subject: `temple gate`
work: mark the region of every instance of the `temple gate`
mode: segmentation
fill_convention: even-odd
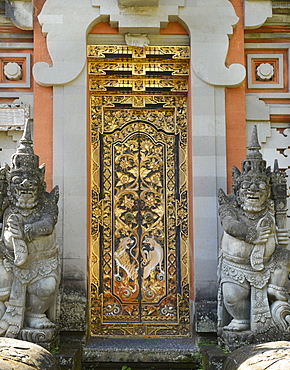
[[[88,50],[88,63],[90,107],[91,163],[91,335],[120,336],[186,336],[190,334],[189,325],[188,212],[187,127],[186,107],[188,86],[189,46],[148,46],[144,47],[124,46],[89,45]]]

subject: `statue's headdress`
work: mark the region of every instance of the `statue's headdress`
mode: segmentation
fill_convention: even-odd
[[[30,173],[31,175],[35,175],[39,178],[42,189],[45,189],[44,175],[45,169],[45,165],[41,165],[39,168],[39,159],[38,155],[34,154],[33,144],[32,137],[32,120],[28,119],[26,123],[22,137],[19,142],[19,144],[15,154],[12,155],[11,160],[11,169],[7,164],[6,168],[7,172],[8,180],[16,173]]]
[[[268,185],[269,183],[271,171],[270,167],[266,167],[266,161],[264,160],[260,151],[261,147],[258,140],[257,130],[257,126],[254,126],[250,142],[247,148],[246,160],[242,161],[242,172],[235,166],[233,166],[232,174],[233,180],[233,190],[235,194],[243,181],[250,177],[258,180],[265,181]]]
[[[20,170],[39,171],[39,157],[34,153],[33,146],[33,142],[31,136],[31,120],[27,120],[22,137],[20,140],[19,145],[15,154],[11,157],[12,164],[11,169],[12,171],[16,170]]]

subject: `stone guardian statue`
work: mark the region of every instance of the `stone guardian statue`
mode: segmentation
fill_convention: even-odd
[[[288,232],[286,228],[286,174],[279,170],[277,162],[275,162],[274,171],[266,167],[266,163],[261,156],[256,126],[252,134],[251,142],[247,149],[246,159],[242,163],[242,169],[241,173],[234,165],[232,175],[233,179],[232,194],[226,195],[220,188],[219,199],[219,214],[224,231],[220,246],[219,267],[218,327],[218,332],[221,342],[231,350],[241,345],[245,344],[290,338],[290,303],[289,295],[285,287],[290,269],[290,253],[287,248],[289,241]]]
[[[0,246],[0,336],[22,339],[38,343],[38,338],[42,337],[42,341],[50,342],[55,334],[55,323],[50,320],[48,316],[49,308],[55,303],[55,295],[59,282],[59,252],[56,245],[54,231],[58,215],[58,209],[57,205],[59,194],[57,186],[49,193],[45,191],[44,173],[45,169],[43,165],[39,167],[39,157],[34,154],[31,136],[31,121],[28,121],[16,152],[12,157],[11,168],[7,165],[0,169],[0,212],[2,227]]]

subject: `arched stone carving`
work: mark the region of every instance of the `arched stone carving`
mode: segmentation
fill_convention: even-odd
[[[205,3],[193,0],[192,11],[185,7],[180,9],[179,18],[186,23],[190,31],[191,43],[191,62],[194,71],[200,79],[209,84],[217,86],[224,86],[233,87],[239,85],[245,77],[245,68],[239,64],[233,64],[226,68],[225,61],[228,50],[229,42],[228,35],[232,35],[233,31],[232,26],[237,25],[238,19],[231,3],[227,0],[210,0]]]
[[[42,26],[42,32],[47,36],[47,45],[49,53],[53,62],[53,67],[47,63],[43,62],[36,63],[33,68],[34,79],[41,85],[47,86],[56,85],[62,85],[70,82],[78,76],[84,67],[86,58],[86,35],[87,29],[94,20],[99,18],[100,13],[98,8],[92,8],[90,0],[77,0],[69,1],[47,0],[45,3],[39,16],[39,21]]]
[[[185,1],[181,0],[176,1],[174,5],[168,5],[167,0],[160,0],[158,7],[143,7],[141,13],[140,8],[136,7],[125,9],[120,9],[117,2],[112,0],[76,0],[59,2],[58,0],[47,0],[42,9],[39,19],[43,33],[47,35],[47,45],[53,63],[53,67],[44,62],[36,63],[33,69],[34,77],[38,83],[45,86],[66,84],[75,79],[81,72],[85,65],[86,51],[86,35],[91,25],[105,19],[110,15],[110,24],[118,24],[120,33],[135,32],[154,33],[158,32],[161,23],[167,23],[169,18],[179,19],[188,29],[191,37],[192,47],[192,63],[193,69],[197,76],[207,83],[218,86],[236,86],[241,83],[245,76],[245,70],[243,66],[238,64],[233,64],[228,68],[224,65],[228,49],[228,35],[232,33],[232,26],[239,22],[231,3],[227,0],[210,0],[203,2],[196,0]]]

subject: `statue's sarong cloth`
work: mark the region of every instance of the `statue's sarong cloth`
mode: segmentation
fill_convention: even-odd
[[[4,335],[12,337],[16,337],[23,326],[25,311],[27,290],[29,286],[44,278],[53,277],[58,281],[59,255],[58,250],[55,246],[54,233],[50,235],[34,241],[28,244],[29,251],[33,251],[35,253],[30,253],[25,263],[18,267],[8,260],[4,260],[4,264],[5,268],[13,277],[10,296],[6,311],[0,322],[0,335]]]
[[[265,268],[261,271],[256,271],[251,267],[250,262],[242,258],[231,256],[222,252],[220,264],[220,287],[224,283],[229,283],[241,286],[249,291],[251,304],[250,312],[251,312],[250,322],[251,330],[256,333],[265,333],[268,329],[274,325],[272,321],[269,304],[267,290],[267,284],[269,281],[271,274],[274,270],[276,265],[275,259],[273,257],[267,262],[265,262]]]

